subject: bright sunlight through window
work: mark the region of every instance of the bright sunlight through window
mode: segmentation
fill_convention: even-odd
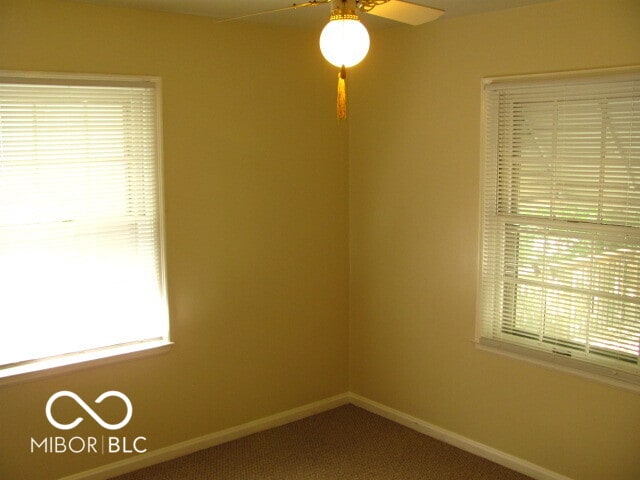
[[[63,356],[69,361],[88,352],[103,352],[103,356],[157,345],[168,342],[168,322],[164,278],[159,139],[158,94],[157,81],[150,79],[39,76],[5,73],[0,76],[0,293],[0,375],[11,375],[26,365],[33,365]]]
[[[640,73],[618,72],[542,79],[536,78],[488,81],[485,85],[485,151],[482,223],[483,238],[479,340],[484,345],[638,384],[640,377]]]

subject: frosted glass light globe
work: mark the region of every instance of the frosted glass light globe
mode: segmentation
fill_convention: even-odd
[[[364,59],[368,52],[370,44],[369,33],[359,20],[351,19],[333,19],[323,29],[320,36],[320,48],[323,55],[330,63],[338,67],[344,66],[349,67],[354,66]]]

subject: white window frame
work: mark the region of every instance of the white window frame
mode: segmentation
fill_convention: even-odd
[[[479,349],[578,375],[593,380],[640,392],[640,364],[632,368],[628,368],[605,361],[598,363],[591,358],[587,360],[571,354],[561,348],[545,349],[526,339],[517,339],[512,335],[493,334],[488,330],[502,330],[503,320],[498,319],[487,305],[493,301],[487,297],[494,295],[503,296],[498,292],[501,287],[493,288],[482,283],[489,283],[486,274],[488,261],[486,255],[488,239],[485,235],[487,210],[493,207],[487,203],[487,197],[499,198],[496,194],[486,195],[485,188],[498,188],[497,175],[491,174],[488,169],[497,167],[496,155],[488,136],[493,129],[490,123],[496,119],[489,118],[488,105],[488,89],[497,84],[524,84],[535,85],[536,83],[561,80],[591,83],[601,81],[603,77],[630,78],[637,79],[640,75],[640,66],[546,74],[493,77],[482,79],[481,163],[480,174],[479,250],[476,331],[474,340]],[[503,250],[503,262],[508,252]],[[487,182],[496,182],[488,187]]]
[[[155,151],[155,167],[157,238],[156,244],[159,267],[159,287],[162,305],[159,306],[158,327],[162,334],[154,339],[142,339],[117,345],[107,345],[82,351],[77,351],[31,360],[20,361],[6,365],[0,365],[0,385],[11,384],[85,368],[126,360],[140,358],[167,352],[173,343],[171,339],[167,293],[164,220],[163,179],[161,78],[149,76],[104,75],[11,71],[0,70],[0,83],[19,83],[35,85],[116,87],[146,88],[153,91],[155,115],[154,147]]]

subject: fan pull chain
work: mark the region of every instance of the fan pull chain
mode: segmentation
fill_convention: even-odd
[[[338,119],[346,119],[347,114],[346,83],[345,84],[346,76],[346,69],[343,64],[339,73],[338,78],[337,101],[337,115]]]

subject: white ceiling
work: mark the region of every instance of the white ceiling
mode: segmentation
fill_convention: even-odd
[[[207,16],[219,19],[224,19],[291,6],[294,0],[79,0],[80,1],[129,7]],[[444,19],[546,2],[558,0],[410,0],[410,2],[440,9],[446,12],[440,19]],[[317,5],[317,6],[296,9],[266,14],[241,20],[274,25],[320,28],[328,20],[330,5]],[[362,21],[370,28],[377,28],[404,25],[365,14],[361,16]],[[299,4],[306,0],[295,0]]]

